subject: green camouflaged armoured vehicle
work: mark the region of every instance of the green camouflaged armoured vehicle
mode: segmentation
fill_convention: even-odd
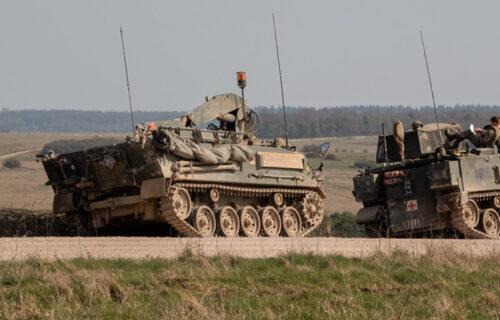
[[[364,225],[368,235],[373,237],[388,236],[418,236],[432,234],[448,235],[458,234],[468,238],[499,238],[500,228],[500,155],[497,148],[476,149],[468,143],[448,140],[449,133],[457,133],[461,131],[460,126],[453,124],[439,124],[440,131],[435,124],[430,124],[404,133],[401,126],[395,127],[395,135],[379,136],[377,155],[377,167],[367,169],[354,178],[354,195],[357,201],[363,203],[363,208],[356,214],[357,223]]]
[[[128,138],[124,143],[63,154],[46,154],[42,161],[54,193],[53,213],[63,213],[90,221],[95,228],[112,225],[119,227],[121,223],[136,224],[147,221],[170,224],[181,236],[196,237],[207,237],[216,235],[228,237],[243,236],[294,237],[307,235],[321,223],[324,213],[321,169],[311,171],[303,154],[296,152],[295,148],[286,146],[282,138],[269,141],[256,139],[252,133],[255,117],[241,97],[234,94],[222,94],[209,99],[190,113],[173,120],[137,125],[135,137]],[[201,125],[209,122],[208,129],[201,129]]]

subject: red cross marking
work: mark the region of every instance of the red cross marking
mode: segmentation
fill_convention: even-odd
[[[412,211],[416,210],[417,207],[416,200],[412,200],[407,202],[407,209],[408,211]]]

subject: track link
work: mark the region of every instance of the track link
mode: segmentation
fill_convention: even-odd
[[[279,192],[286,198],[297,197],[305,198],[307,194],[315,194],[315,198],[319,199],[319,207],[321,218],[318,223],[312,224],[307,222],[304,226],[300,236],[306,236],[318,227],[324,215],[322,200],[320,196],[317,192],[307,189],[272,188],[244,187],[217,184],[195,183],[184,183],[180,182],[171,186],[169,190],[169,196],[161,198],[159,202],[159,207],[166,221],[178,231],[182,236],[189,237],[200,237],[202,236],[193,226],[188,223],[189,219],[184,220],[179,218],[175,213],[172,207],[172,204],[169,198],[177,188],[184,188],[191,192],[204,192],[211,189],[217,189],[222,194],[233,196],[250,197],[267,197]]]

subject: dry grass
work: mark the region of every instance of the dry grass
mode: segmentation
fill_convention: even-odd
[[[476,258],[455,253],[451,250],[414,257],[401,251],[388,256],[380,254],[361,259],[352,259],[336,256],[288,255],[267,259],[246,259],[229,256],[209,258],[187,249],[175,260],[148,260],[144,261],[79,259],[68,261],[45,262],[34,258],[25,262],[0,262],[0,317],[4,319],[67,319],[71,318],[112,319],[187,319],[264,319],[397,319],[402,312],[402,319],[494,319],[500,317],[500,267],[498,255]]]

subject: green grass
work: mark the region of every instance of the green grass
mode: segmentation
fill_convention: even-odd
[[[348,211],[344,211],[342,212],[335,212],[327,217],[324,221],[330,220],[327,222],[330,224],[331,236],[336,237],[353,237],[351,238],[360,237],[365,237],[362,226],[356,223],[355,215]]]
[[[500,266],[498,256],[486,258],[473,258],[452,254],[431,254],[418,258],[402,253],[385,256],[380,255],[362,259],[353,259],[335,256],[290,255],[266,259],[248,259],[226,256],[211,258],[195,255],[189,250],[176,260],[150,260],[142,261],[81,259],[50,262],[33,259],[23,262],[0,262],[0,319],[164,319],[179,318],[214,319],[218,318],[237,319],[397,319],[402,311],[404,319],[493,319],[499,317],[500,303]]]

